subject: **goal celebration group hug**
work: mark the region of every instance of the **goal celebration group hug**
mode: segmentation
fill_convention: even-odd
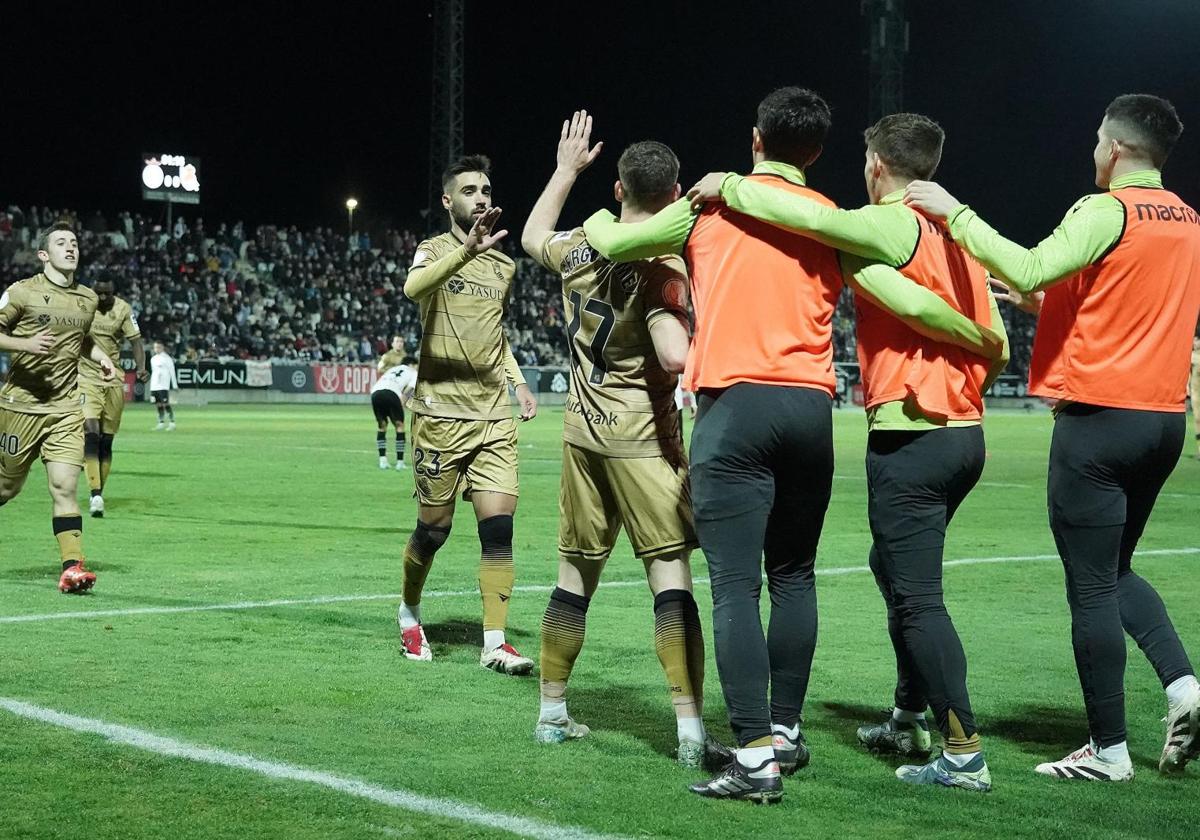
[[[833,315],[844,286],[852,290],[867,423],[869,562],[883,600],[897,669],[893,712],[856,731],[865,748],[912,758],[895,772],[901,782],[989,791],[993,782],[967,683],[967,658],[942,595],[945,531],[985,467],[984,396],[1010,355],[997,299],[1038,314],[1028,392],[1054,404],[1047,484],[1048,524],[1064,566],[1072,642],[1089,727],[1081,749],[1034,769],[1057,780],[1114,782],[1132,780],[1124,707],[1125,633],[1132,637],[1162,680],[1168,708],[1160,771],[1177,774],[1200,753],[1200,683],[1160,596],[1131,566],[1135,548],[1184,444],[1190,356],[1200,313],[1200,216],[1162,184],[1161,169],[1183,129],[1172,103],[1152,95],[1119,95],[1102,114],[1092,155],[1098,191],[1076,201],[1052,234],[1030,250],[1009,240],[931,179],[941,158],[945,132],[919,113],[887,115],[865,131],[865,205],[843,210],[806,183],[831,127],[830,107],[812,90],[786,86],[761,99],[750,131],[752,173],[711,173],[682,195],[677,157],[663,142],[641,141],[622,150],[612,188],[620,216],[601,210],[576,227],[559,227],[559,217],[575,180],[602,153],[585,110],[562,123],[553,173],[520,232],[521,246],[561,279],[572,370],[564,414],[557,578],[542,619],[536,740],[560,745],[590,734],[568,711],[568,682],[584,643],[588,607],[622,528],[645,569],[653,603],[654,639],[676,721],[679,764],[712,774],[688,788],[699,796],[769,803],[783,798],[782,779],[810,762],[801,720],[817,638],[815,560],[833,480]],[[517,427],[539,409],[505,338],[503,320],[516,264],[496,246],[504,238],[486,156],[472,154],[452,164],[442,178],[450,231],[418,245],[403,291],[419,305],[422,334],[416,380],[406,386],[418,515],[405,549],[399,623],[404,657],[418,664],[434,660],[422,623],[422,592],[461,497],[474,507],[481,553],[478,579],[483,605],[481,665],[507,675],[531,675],[535,665],[504,638],[514,581],[513,522],[519,496]],[[61,410],[35,412],[46,376],[69,377],[29,347],[43,284],[63,308],[96,306],[72,279],[79,249],[41,241],[45,272],[0,301],[0,349],[14,350],[12,374],[0,395],[0,429],[33,440]],[[703,724],[705,644],[688,560],[696,547],[705,554],[712,591],[712,645],[735,744],[731,750],[709,735]],[[81,525],[71,483],[55,496],[55,533],[77,555]],[[32,456],[0,461],[0,506],[17,494]],[[687,454],[675,394],[681,379],[698,403]],[[41,455],[51,468],[75,442],[51,435]],[[75,339],[57,355],[91,353],[92,345]],[[771,605],[765,629],[759,611],[764,579]],[[95,350],[96,369],[111,376],[111,362]]]

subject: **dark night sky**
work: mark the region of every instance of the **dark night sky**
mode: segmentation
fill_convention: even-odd
[[[6,9],[0,29],[4,126],[0,132],[0,201],[91,210],[147,209],[137,188],[140,152],[177,150],[201,157],[205,220],[342,224],[346,195],[359,197],[364,219],[413,221],[424,200],[427,165],[432,0],[371,4],[26,4]],[[567,227],[610,198],[618,153],[628,142],[653,137],[674,146],[683,163],[684,188],[710,169],[747,168],[755,104],[767,90],[785,83],[819,90],[834,108],[835,124],[824,155],[810,172],[811,183],[846,207],[863,203],[861,132],[867,122],[867,69],[857,0],[774,3],[489,3],[467,0],[465,149],[492,155],[497,199],[515,236],[551,169],[559,122],[577,106],[594,111],[606,152],[581,180],[561,222]],[[1077,196],[1092,189],[1091,147],[1105,103],[1121,92],[1151,92],[1171,98],[1188,128],[1166,169],[1167,184],[1195,206],[1200,203],[1200,5],[1196,0],[1009,0],[1003,3],[954,0],[908,0],[911,34],[904,105],[939,119],[949,134],[939,180],[1010,235],[1029,244],[1048,232]]]

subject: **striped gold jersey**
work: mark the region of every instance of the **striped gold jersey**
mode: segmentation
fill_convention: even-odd
[[[377,363],[377,370],[382,373],[402,364],[405,357],[405,353],[392,350],[387,350],[379,359]]]
[[[67,287],[58,286],[42,273],[10,285],[0,296],[0,329],[16,338],[28,338],[48,330],[56,340],[49,353],[40,355],[14,351],[7,381],[0,391],[0,407],[24,413],[53,414],[80,411],[80,396],[78,390],[78,367],[85,336],[89,334],[97,306],[97,297],[91,289],[74,283]]]
[[[445,258],[462,264],[448,280],[418,301],[422,332],[417,387],[409,405],[411,411],[426,415],[475,420],[499,420],[513,417],[507,384],[522,382],[502,326],[515,270],[514,260],[492,248],[467,261],[460,241],[450,231],[418,245],[410,272],[422,270]]]
[[[108,311],[104,312],[97,308],[90,332],[94,343],[116,364],[123,341],[138,339],[142,337],[129,303],[118,297]],[[79,381],[94,385],[113,387],[123,387],[123,380],[118,376],[105,382],[100,366],[89,357],[81,357],[79,364]]]
[[[678,452],[681,445],[680,417],[673,398],[679,377],[662,369],[651,338],[651,326],[663,317],[689,320],[686,266],[680,257],[671,256],[621,264],[609,262],[589,246],[582,228],[549,235],[540,251],[540,263],[561,276],[572,368],[564,425],[564,441],[612,457],[644,457]]]

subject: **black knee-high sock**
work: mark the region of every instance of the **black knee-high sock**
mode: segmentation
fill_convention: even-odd
[[[159,422],[163,422],[165,414],[165,410],[164,406],[160,404],[161,405],[156,406],[157,414]]]
[[[396,456],[398,462],[402,462],[404,459],[404,454],[406,446],[406,436],[403,429],[397,429],[395,437]]]
[[[174,423],[174,413],[172,405],[168,404],[166,407],[166,409],[170,422]]]
[[[378,454],[381,458],[386,456],[386,431],[377,431],[376,442]]]

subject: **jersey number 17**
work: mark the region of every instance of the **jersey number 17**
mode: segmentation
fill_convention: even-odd
[[[602,300],[590,298],[584,300],[578,291],[570,291],[569,298],[572,308],[572,317],[566,327],[570,342],[573,366],[581,367],[579,356],[580,350],[586,356],[592,367],[588,379],[592,385],[601,385],[608,368],[604,354],[615,324],[615,312],[610,304]],[[590,341],[582,344],[577,342],[577,336],[581,329],[584,312],[597,316],[601,319]]]

